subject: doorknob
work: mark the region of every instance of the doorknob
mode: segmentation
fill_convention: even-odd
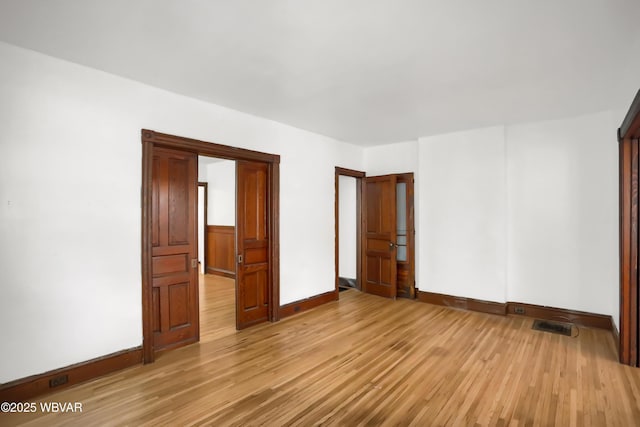
[[[397,248],[398,246],[397,244],[393,242],[389,242],[389,245],[390,249]]]

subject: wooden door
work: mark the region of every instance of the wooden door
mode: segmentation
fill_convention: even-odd
[[[151,264],[152,282],[152,315],[153,347],[154,351],[176,347],[198,341],[199,335],[197,252],[197,159],[196,154],[162,148],[153,148],[151,209],[152,223],[152,260]]]
[[[269,254],[268,181],[268,167],[266,163],[246,161],[238,161],[236,169],[237,173],[237,201],[236,222],[237,226],[236,313],[236,326],[238,330],[260,322],[267,321],[269,317],[269,279],[270,275]]]
[[[367,177],[364,181],[365,190],[364,195],[365,216],[364,233],[364,284],[363,288],[365,292],[390,298],[395,298],[397,293],[396,234],[396,175],[387,175],[376,177]]]
[[[640,226],[638,193],[640,186],[640,92],[639,90],[621,126],[618,130],[619,150],[619,168],[620,250],[620,307],[619,358],[621,363],[636,367],[640,366],[640,281],[638,275],[638,265],[640,261]]]

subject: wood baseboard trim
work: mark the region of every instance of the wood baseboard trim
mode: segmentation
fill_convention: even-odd
[[[210,274],[224,277],[229,278],[235,279],[236,276],[234,272],[220,269],[216,269],[211,267],[207,267],[206,272],[206,274]]]
[[[488,301],[442,294],[423,291],[418,291],[417,299],[422,302],[459,309],[474,311],[492,314],[502,315],[506,315],[506,304]]]
[[[579,326],[592,327],[612,331],[612,321],[611,316],[580,311],[567,309],[514,302],[507,302],[507,314],[517,315],[521,315],[547,320],[563,321],[573,323]],[[525,310],[523,312],[516,312],[516,308]]]
[[[281,319],[303,312],[329,302],[338,300],[338,293],[334,290],[305,299],[297,301],[280,306],[280,310],[279,311]]]
[[[0,401],[17,402],[24,401],[51,392],[58,391],[76,384],[83,382],[123,369],[142,363],[142,347],[139,346],[73,365],[17,380],[0,385]]]
[[[567,309],[515,302],[500,303],[469,298],[453,296],[423,291],[418,291],[418,300],[424,302],[436,305],[445,306],[460,309],[480,312],[500,315],[504,315],[508,314],[549,320],[564,321],[570,322],[580,326],[593,327],[612,331],[615,340],[617,337],[617,331],[611,316],[586,312]]]

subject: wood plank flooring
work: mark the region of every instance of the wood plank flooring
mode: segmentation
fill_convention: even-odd
[[[0,425],[50,426],[55,425],[214,425],[307,426],[311,425],[514,426],[632,426],[640,424],[640,370],[617,364],[612,336],[605,330],[581,328],[576,338],[531,330],[532,319],[466,312],[404,299],[393,301],[352,290],[340,293],[340,300],[271,324],[259,325],[243,331],[234,331],[234,281],[209,276],[201,286],[201,343],[162,354],[154,364],[135,367],[44,397],[41,402],[83,402],[82,414],[0,414]]]

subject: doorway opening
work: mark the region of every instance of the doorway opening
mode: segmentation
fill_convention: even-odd
[[[153,362],[156,353],[196,342],[200,339],[197,240],[197,196],[198,190],[197,155],[232,160],[236,166],[235,180],[237,188],[234,207],[236,222],[234,261],[236,274],[236,328],[241,329],[260,322],[279,320],[279,156],[160,133],[142,129],[142,285],[143,359],[145,363]]]
[[[203,221],[203,227],[198,226],[203,232],[198,234],[199,241],[199,248],[204,251],[199,253],[199,258],[204,263],[203,274],[212,274],[233,279],[235,280],[236,272],[235,252],[236,216],[236,166],[235,161],[199,155],[198,160],[198,179],[200,183],[206,184],[207,193],[205,210],[206,216]]]
[[[222,331],[236,326],[235,312],[236,278],[236,250],[235,246],[236,234],[236,199],[236,166],[235,161],[199,155],[198,160],[198,281],[200,325],[200,342],[205,342]]]
[[[362,172],[336,167],[335,172],[335,207],[336,235],[335,249],[336,293],[342,287],[353,287],[365,292],[391,298],[402,297],[416,299],[415,265],[414,173],[395,174],[368,177]],[[356,239],[355,248],[357,266],[353,269],[353,246],[349,246],[355,233]],[[349,276],[354,270],[356,274],[355,286],[350,286]],[[354,216],[356,219],[355,232],[352,226]]]
[[[362,277],[360,244],[361,238],[361,218],[362,180],[365,176],[364,172],[335,167],[335,234],[336,238],[335,249],[336,292],[351,288],[362,290],[361,277]]]

